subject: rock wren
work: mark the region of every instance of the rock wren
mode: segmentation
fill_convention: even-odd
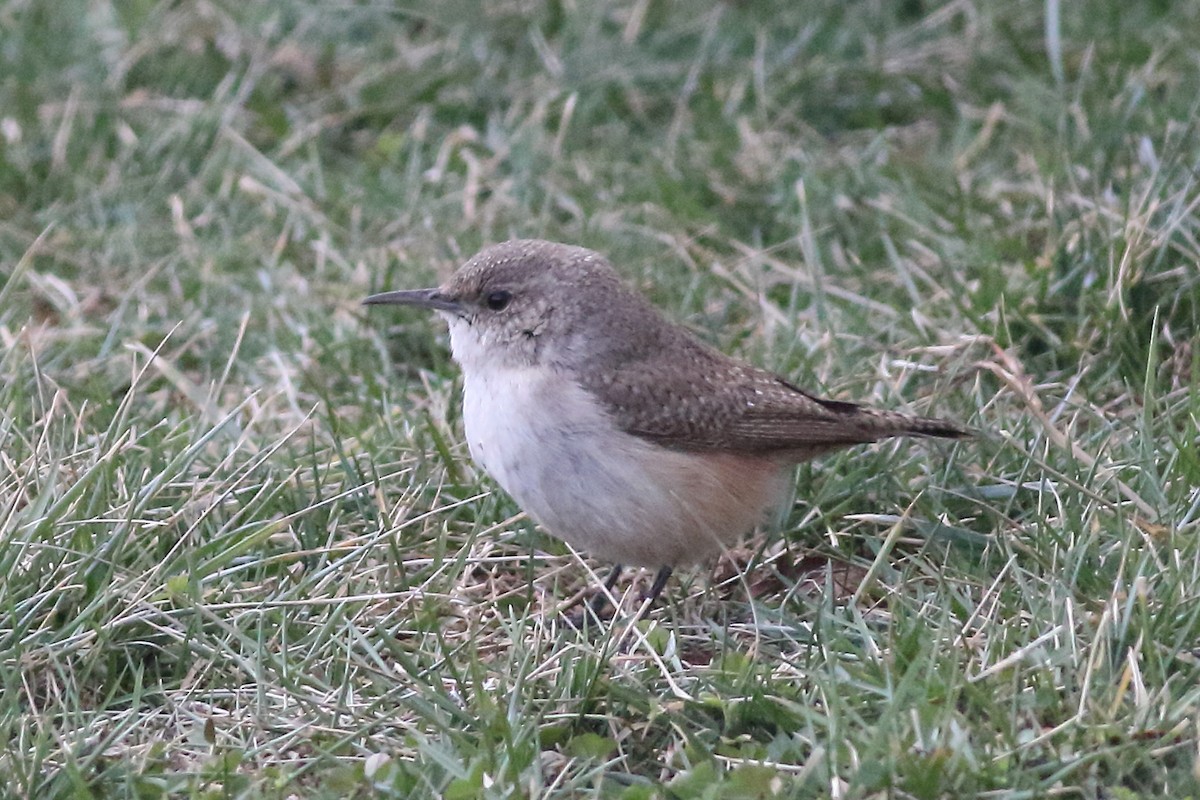
[[[776,375],[724,355],[661,315],[645,298],[625,285],[603,256],[583,248],[536,240],[517,240],[494,245],[475,255],[438,289],[391,291],[367,297],[364,303],[409,305],[435,310],[448,321],[452,352],[464,375],[463,419],[471,456],[545,529],[575,546],[616,563],[605,585],[611,588],[625,563],[659,570],[649,597],[658,595],[674,567],[710,557],[756,526],[782,500],[793,465],[833,450],[898,435],[962,437],[967,431],[949,421],[865,408],[855,404],[819,398]]]

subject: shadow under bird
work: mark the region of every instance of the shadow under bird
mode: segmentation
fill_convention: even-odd
[[[957,438],[968,434],[964,428],[945,420],[872,409],[815,396],[779,376],[722,354],[660,314],[644,297],[625,285],[606,259],[589,249],[538,240],[514,240],[488,247],[473,257],[438,289],[390,291],[368,297],[363,303],[417,306],[437,312],[448,321],[452,352],[464,375],[463,419],[471,456],[537,522],[554,535],[615,565],[604,585],[611,590],[624,564],[658,569],[649,597],[658,596],[674,567],[710,558],[755,526],[782,502],[794,465],[829,451],[900,435]]]

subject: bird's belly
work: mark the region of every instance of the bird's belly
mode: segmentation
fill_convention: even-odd
[[[672,451],[619,430],[600,404],[590,394],[564,376],[542,367],[481,372],[466,379],[464,390],[464,421],[471,455],[524,510],[555,535],[595,555],[618,562],[653,567],[669,566],[704,559],[751,528],[782,498],[788,471],[773,460],[733,454]]]

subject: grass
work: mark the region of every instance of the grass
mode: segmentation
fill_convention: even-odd
[[[779,2],[692,7],[645,0],[615,3],[270,3],[16,1],[0,7],[0,760],[3,796],[286,797],[1199,797],[1200,637],[1200,174],[1194,3]],[[439,325],[414,313],[367,313],[357,305],[372,290],[432,285],[482,245],[519,234],[601,249],[663,309],[720,347],[838,397],[945,415],[978,427],[981,437],[955,446],[892,441],[803,465],[782,525],[716,564],[681,573],[651,616],[583,635],[556,613],[604,568],[543,535],[469,462],[460,432],[457,377]]]

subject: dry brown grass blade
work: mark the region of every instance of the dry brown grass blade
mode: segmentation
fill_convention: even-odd
[[[1086,451],[1057,428],[1046,412],[1032,381],[1025,371],[1023,366],[1013,354],[993,344],[994,359],[977,362],[979,367],[992,373],[1023,401],[1028,411],[1038,423],[1050,442],[1056,447],[1066,451],[1074,458],[1091,469],[1097,467],[1098,459]],[[1145,519],[1153,522],[1157,520],[1158,512],[1124,481],[1114,477],[1115,485],[1122,496],[1134,505]]]

